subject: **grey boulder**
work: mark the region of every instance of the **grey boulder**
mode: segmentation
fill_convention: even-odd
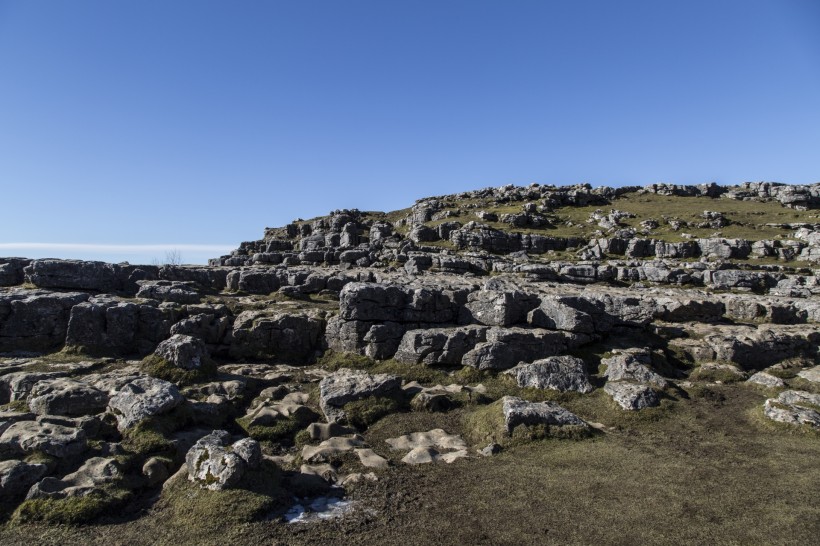
[[[121,431],[131,428],[144,419],[168,413],[186,400],[173,383],[148,376],[142,376],[128,383],[116,394],[109,400],[109,407],[116,417],[118,422],[118,427]]]
[[[616,403],[623,409],[633,411],[658,406],[660,402],[657,394],[650,386],[642,384],[636,384],[623,381],[609,381],[604,387],[604,391],[611,396]]]
[[[208,351],[203,341],[194,337],[182,334],[174,334],[168,339],[160,343],[155,350],[156,355],[164,359],[175,367],[187,370],[196,370],[200,368],[208,358]]]
[[[396,394],[400,391],[401,380],[399,376],[388,374],[378,374],[372,375],[362,371],[343,368],[334,373],[327,376],[320,381],[320,407],[329,422],[343,421],[346,417],[342,408],[347,403],[374,396],[384,396]]]
[[[577,416],[554,402],[529,402],[517,397],[505,396],[502,400],[502,409],[505,427],[509,434],[519,425],[529,426],[538,425],[545,425],[551,427],[562,427],[566,426],[588,428],[587,424]]]
[[[217,430],[199,439],[186,455],[186,466],[189,480],[207,489],[216,491],[230,489],[238,484],[247,470],[258,468],[261,463],[262,457],[261,448],[258,442],[249,438],[230,444],[231,435],[225,431]]]
[[[530,387],[540,389],[548,389],[560,391],[575,391],[583,393],[589,393],[594,389],[589,380],[585,364],[582,359],[566,355],[564,356],[553,356],[530,363],[521,363],[505,373],[514,377],[520,387]]]

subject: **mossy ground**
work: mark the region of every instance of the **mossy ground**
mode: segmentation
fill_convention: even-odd
[[[175,366],[161,357],[152,354],[144,358],[141,364],[141,368],[143,372],[154,377],[175,383],[179,386],[184,386],[207,381],[216,377],[217,371],[217,366],[215,362],[206,358],[198,369],[186,370]]]
[[[290,525],[256,520],[275,503],[276,496],[245,491],[213,495],[182,481],[167,489],[148,514],[136,520],[103,522],[92,527],[68,527],[39,524],[8,526],[0,532],[0,544],[224,544],[228,542],[278,544],[317,544],[343,540],[348,544],[589,544],[594,543],[707,544],[812,544],[820,534],[820,505],[815,501],[820,479],[815,463],[820,455],[819,434],[764,419],[761,408],[766,394],[747,384],[702,386],[675,393],[674,411],[657,410],[653,416],[623,412],[620,428],[581,441],[547,440],[517,444],[492,457],[479,457],[448,464],[409,466],[396,464],[375,483],[361,483],[353,492],[364,508],[343,519],[307,525]],[[377,451],[394,459],[402,454],[390,454],[383,439],[413,431],[443,428],[449,432],[460,432],[465,408],[445,414],[413,412],[388,415],[370,428],[365,438]],[[593,396],[586,409],[604,412],[606,399]],[[573,409],[586,419],[593,420],[580,403]]]
[[[88,523],[105,513],[109,513],[127,502],[131,497],[131,493],[127,490],[110,487],[103,487],[86,496],[60,499],[47,498],[26,500],[16,509],[11,518],[11,525],[24,523],[39,522],[54,524],[77,524]]]

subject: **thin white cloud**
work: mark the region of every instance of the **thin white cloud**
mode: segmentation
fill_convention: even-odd
[[[42,251],[112,253],[143,253],[162,252],[178,250],[182,252],[213,252],[217,253],[230,251],[236,246],[222,245],[184,244],[105,244],[83,243],[47,243],[18,242],[14,243],[0,243],[0,250],[15,250],[34,249]]]

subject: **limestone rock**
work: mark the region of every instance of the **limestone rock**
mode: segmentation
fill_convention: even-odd
[[[345,416],[342,407],[349,402],[373,396],[388,396],[397,394],[400,390],[401,384],[401,377],[389,374],[378,374],[372,375],[362,371],[346,369],[343,368],[321,380],[319,384],[320,392],[320,406],[328,421],[332,422],[344,420]]]
[[[530,363],[521,363],[505,373],[513,376],[520,387],[529,387],[541,389],[549,389],[561,391],[575,391],[583,393],[589,393],[594,389],[589,380],[584,361],[578,358],[570,356],[553,356]]]
[[[47,465],[35,463],[31,464],[18,460],[8,460],[6,461],[0,461],[0,498],[5,500],[20,496],[26,493],[32,485],[45,475],[48,469]]]
[[[29,406],[32,412],[42,415],[57,415],[72,416],[91,415],[104,411],[108,403],[108,395],[102,391],[81,381],[65,378],[60,378],[51,380],[40,381],[34,385],[30,393]]]
[[[568,426],[588,428],[587,424],[581,419],[556,403],[550,402],[529,402],[517,397],[505,396],[502,400],[502,410],[506,429],[509,434],[519,425],[529,426],[534,425],[542,425],[560,427]]]
[[[748,378],[747,382],[754,383],[771,388],[779,388],[784,386],[785,384],[783,380],[764,371],[762,371],[754,374]]]
[[[640,349],[614,351],[613,356],[601,360],[601,365],[608,367],[603,375],[610,381],[630,381],[638,383],[647,383],[660,389],[666,388],[668,383],[664,378],[650,369],[651,363],[651,354],[648,350]]]
[[[807,369],[800,371],[797,375],[802,378],[808,381],[816,383],[820,382],[820,366],[815,366],[815,367]]]
[[[209,357],[207,349],[202,340],[187,335],[179,334],[175,334],[168,339],[160,343],[154,353],[176,367],[186,370],[196,370],[200,368]]]
[[[230,434],[225,431],[219,430],[201,438],[188,452],[185,460],[189,480],[196,483],[201,487],[215,491],[229,489],[237,485],[245,474],[246,470],[258,468],[262,459],[261,448],[257,442],[248,438],[230,444]]]
[[[239,314],[235,319],[230,350],[231,356],[235,358],[274,358],[298,364],[306,363],[316,356],[317,351],[322,347],[322,337],[325,327],[325,321],[321,313],[313,311],[285,312],[246,311]]]
[[[409,330],[404,334],[393,358],[399,362],[430,365],[460,365],[465,354],[474,348],[477,343],[485,341],[487,328],[482,327],[469,326],[456,328],[436,328]]]
[[[83,429],[46,422],[28,421],[20,421],[12,424],[0,436],[0,456],[17,456],[40,452],[59,458],[69,458],[80,454],[87,449],[86,434]]]
[[[139,289],[137,293],[137,297],[157,300],[165,302],[172,302],[182,304],[195,304],[200,302],[202,296],[198,292],[192,285],[186,282],[165,280],[157,281],[138,281]]]
[[[608,381],[604,387],[604,391],[612,397],[614,401],[620,405],[623,409],[633,411],[658,406],[660,401],[656,392],[648,385],[631,383],[624,381]]]
[[[109,407],[116,417],[118,422],[118,427],[121,431],[133,427],[145,418],[158,416],[169,412],[184,402],[184,398],[175,385],[167,381],[147,376],[143,376],[129,382],[116,394],[109,399]]]
[[[48,477],[35,484],[28,492],[27,499],[81,497],[86,496],[98,490],[101,486],[115,482],[121,478],[122,474],[114,458],[92,457],[84,462],[82,466],[74,472],[67,475],[60,479],[52,477]]]

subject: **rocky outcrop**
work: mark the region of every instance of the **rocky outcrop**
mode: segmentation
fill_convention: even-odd
[[[235,358],[271,358],[300,363],[306,363],[314,359],[323,348],[323,335],[325,327],[324,315],[320,312],[289,312],[245,311],[237,316],[234,322],[230,350],[231,356]]]

